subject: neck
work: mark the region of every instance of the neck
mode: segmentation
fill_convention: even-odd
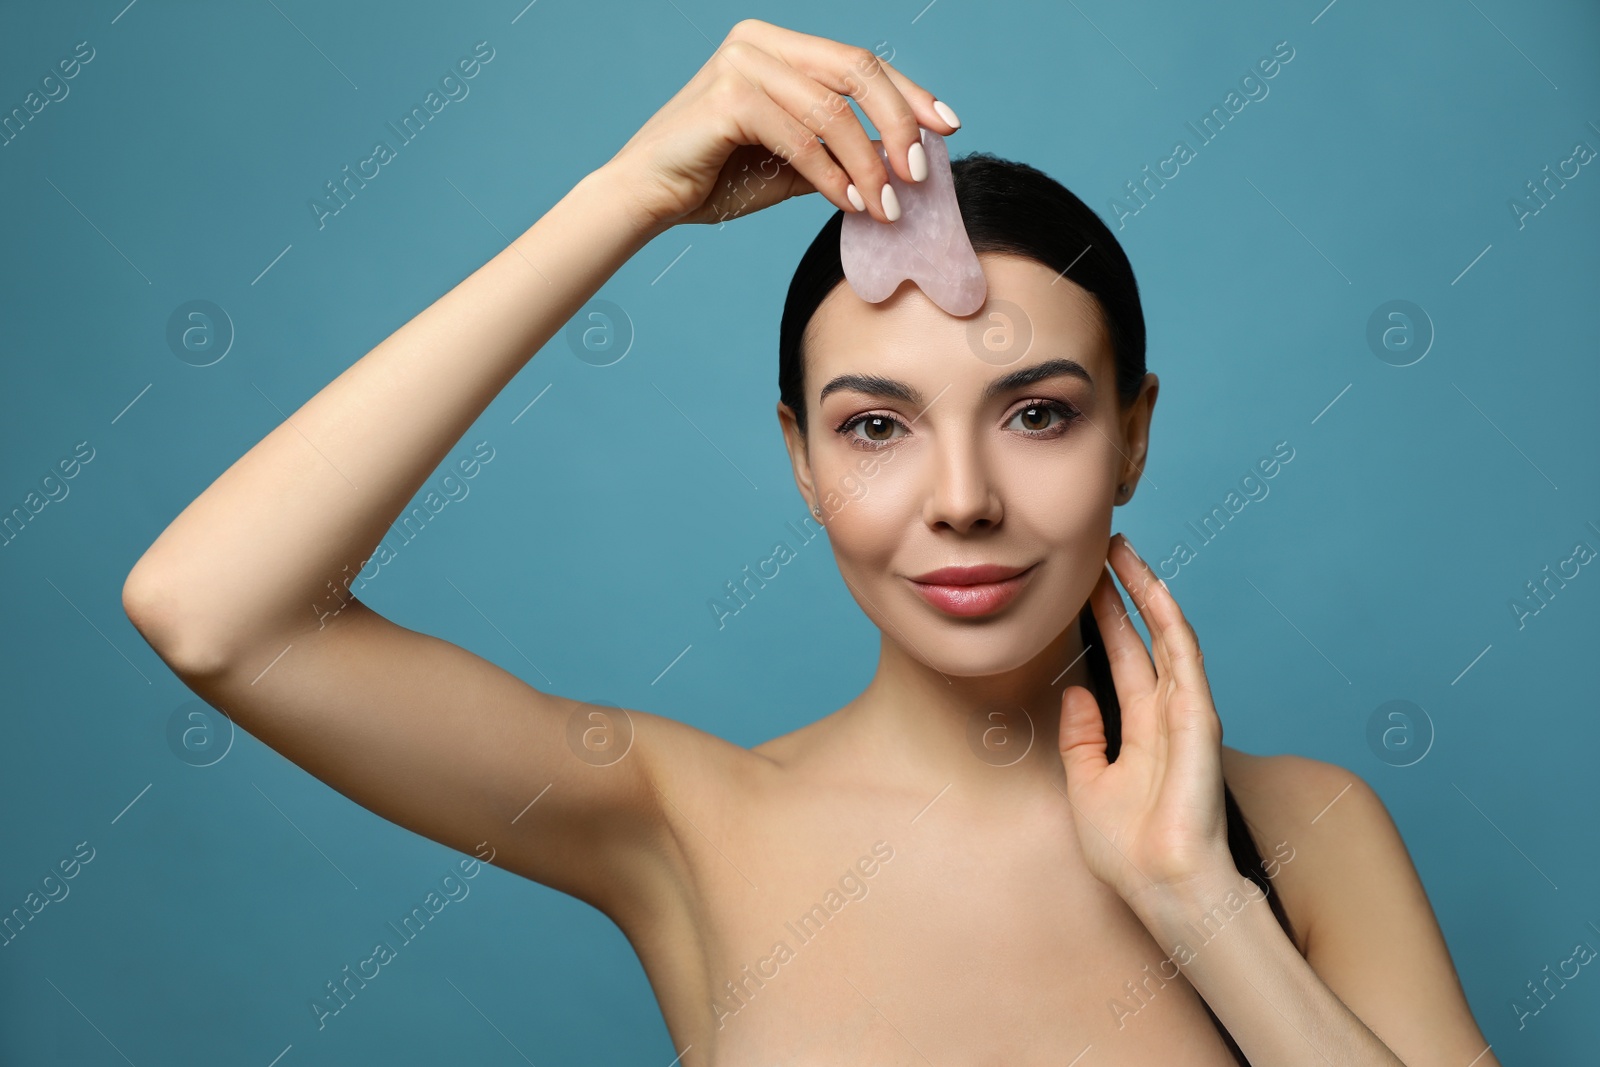
[[[1032,794],[1051,785],[1064,789],[1065,776],[1058,745],[1061,696],[1073,684],[1092,690],[1091,674],[1076,618],[1031,661],[1003,674],[964,677],[943,674],[911,655],[886,635],[881,635],[879,666],[869,686],[841,712],[867,749],[886,758],[881,769],[907,781],[940,790],[950,782],[981,795],[1001,797]]]

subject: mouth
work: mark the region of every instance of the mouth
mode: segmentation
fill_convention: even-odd
[[[945,567],[908,580],[922,598],[932,606],[951,616],[974,617],[996,613],[1014,600],[1031,578],[1037,564],[1021,567],[989,564],[971,567]]]

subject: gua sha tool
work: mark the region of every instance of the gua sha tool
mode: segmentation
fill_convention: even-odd
[[[875,303],[885,300],[908,278],[948,314],[960,317],[976,312],[986,300],[987,283],[962,221],[944,137],[923,127],[919,132],[929,165],[925,181],[906,183],[888,165],[887,150],[880,144],[875,147],[885,165],[902,210],[900,219],[891,223],[880,222],[863,212],[846,212],[841,223],[840,254],[845,276],[853,291],[864,301]]]

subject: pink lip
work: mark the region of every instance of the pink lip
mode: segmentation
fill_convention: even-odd
[[[992,565],[973,567],[946,567],[909,580],[916,591],[931,605],[950,615],[969,617],[980,616],[996,612],[1012,601],[1031,578],[1033,566],[1022,568]]]

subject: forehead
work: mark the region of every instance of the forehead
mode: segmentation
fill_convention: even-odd
[[[874,304],[861,300],[846,282],[836,286],[821,303],[805,331],[806,384],[809,402],[833,376],[846,373],[881,373],[908,381],[982,383],[1001,374],[1049,358],[1072,358],[1087,368],[1102,391],[1114,382],[1114,360],[1097,301],[1086,290],[1035,260],[1020,256],[986,253],[979,256],[987,282],[986,303],[974,314],[960,318],[947,314],[913,284],[903,283],[889,299]]]

